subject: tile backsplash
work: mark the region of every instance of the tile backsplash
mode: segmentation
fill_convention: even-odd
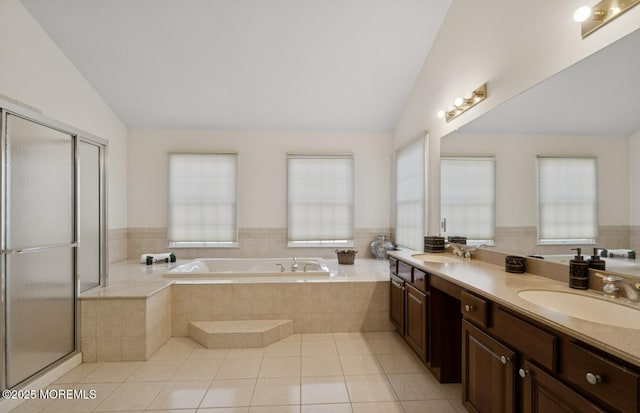
[[[279,257],[308,256],[327,258],[336,256],[334,248],[287,248],[287,228],[240,228],[238,233],[239,241],[239,248],[180,248],[171,250],[181,259],[200,258]],[[159,253],[168,251],[167,228],[129,228],[127,242],[127,258],[136,258],[145,253]],[[380,234],[390,234],[391,230],[387,228],[367,228],[355,230],[355,240],[353,249],[358,250],[357,257],[364,258],[374,258],[368,246]]]

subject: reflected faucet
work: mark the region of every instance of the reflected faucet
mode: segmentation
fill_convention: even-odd
[[[297,258],[295,257],[294,256],[293,261],[291,266],[291,270],[292,272],[296,272],[298,269]]]
[[[633,302],[640,302],[640,293],[639,295],[640,288],[637,283],[635,286],[628,281],[621,277],[615,276],[605,276],[603,278],[603,291],[606,297],[617,298],[619,290],[618,285],[622,287],[625,292],[626,298]]]
[[[462,244],[452,243],[452,242],[447,245],[452,249],[452,253],[456,256],[472,259],[472,253],[478,249],[488,246],[486,244],[482,244],[474,247],[467,246]]]

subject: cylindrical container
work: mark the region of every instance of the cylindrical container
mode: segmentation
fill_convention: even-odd
[[[605,270],[606,264],[605,260],[602,260],[600,256],[598,254],[598,248],[594,248],[594,250],[593,254],[588,261],[588,264],[589,268],[599,270]]]
[[[424,252],[428,252],[435,253],[445,252],[445,241],[444,237],[436,236],[424,236]]]
[[[448,242],[464,245],[466,245],[467,241],[467,239],[466,237],[458,236],[448,236]]]
[[[588,262],[583,259],[580,248],[576,248],[577,254],[570,262],[569,287],[577,289],[583,289],[585,290],[589,288],[589,266]]]
[[[526,273],[526,258],[519,256],[505,256],[505,271],[511,273]]]

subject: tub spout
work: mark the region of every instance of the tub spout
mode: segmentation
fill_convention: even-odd
[[[291,265],[291,271],[293,272],[297,272],[298,268],[297,259],[295,256],[293,259],[292,267]]]

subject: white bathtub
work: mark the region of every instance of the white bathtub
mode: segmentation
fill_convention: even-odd
[[[209,279],[236,277],[296,277],[300,278],[315,277],[328,277],[332,274],[323,259],[317,258],[300,258],[296,260],[298,268],[293,272],[293,258],[254,258],[226,259],[220,258],[218,259],[198,259],[179,266],[165,273],[162,277],[175,279],[188,278]]]

